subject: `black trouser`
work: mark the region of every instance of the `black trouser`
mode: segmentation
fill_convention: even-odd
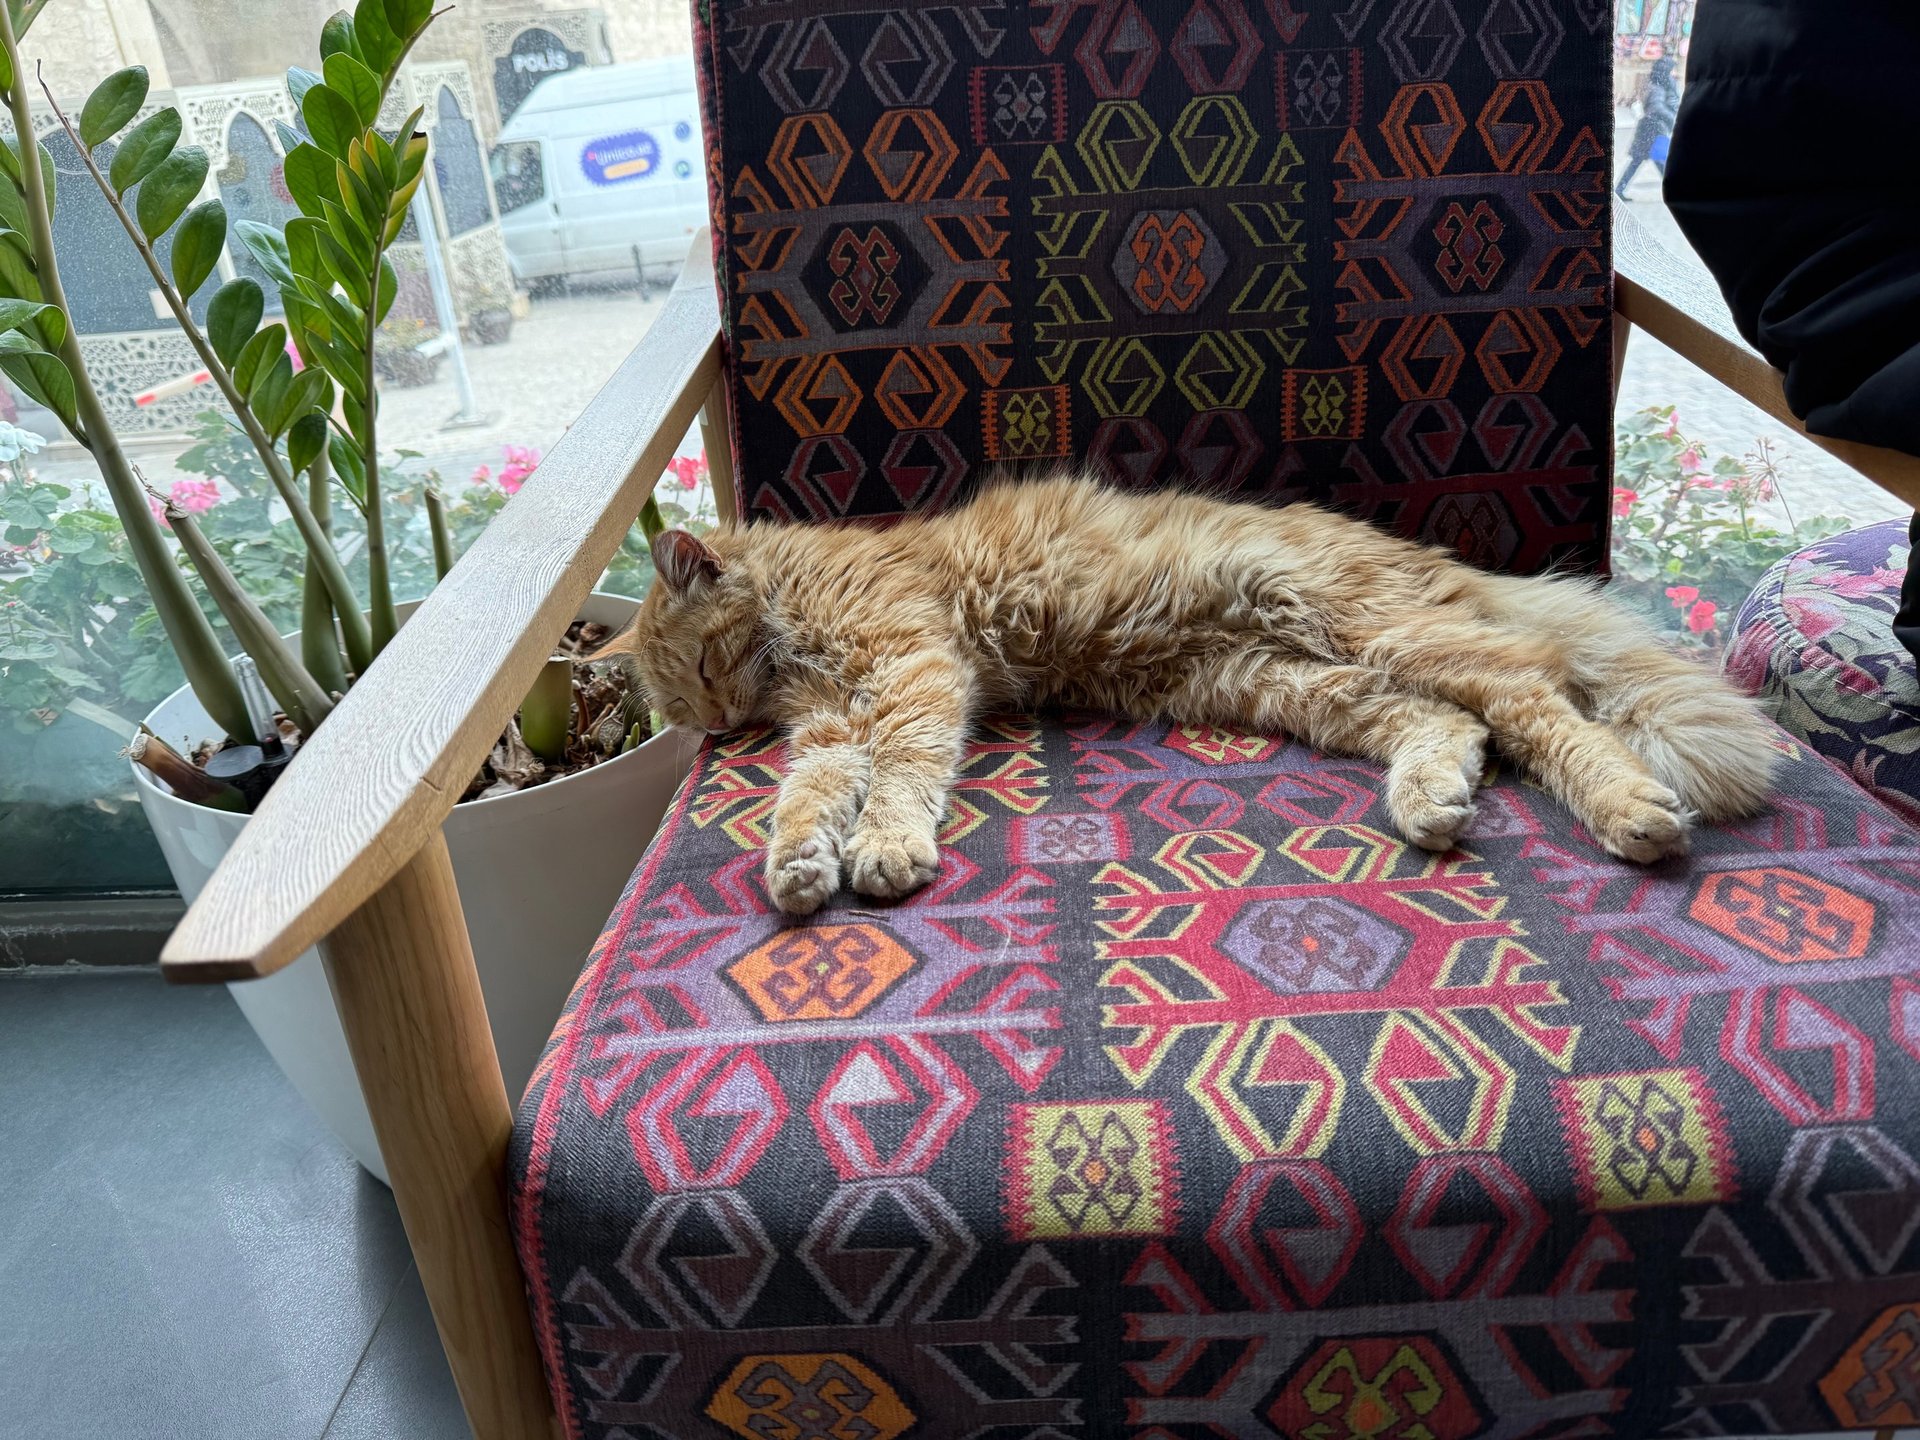
[[[1785,374],[1786,399],[1811,432],[1920,454],[1920,185],[1915,185],[1911,145],[1920,128],[1920,3],[1897,0],[1700,0],[1691,44],[1687,85],[1672,138],[1665,187],[1668,203],[1687,238],[1715,276],[1745,337]],[[1916,545],[1894,630],[1902,643],[1920,657],[1920,551]]]

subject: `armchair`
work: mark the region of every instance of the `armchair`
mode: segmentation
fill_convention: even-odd
[[[783,763],[776,736],[710,742],[593,955],[515,1122],[494,1058],[440,824],[698,413],[728,511],[805,514],[948,501],[972,467],[1077,447],[1124,483],[1154,483],[1180,459],[1238,490],[1320,494],[1499,564],[1604,563],[1606,461],[1523,433],[1542,385],[1591,450],[1607,426],[1606,45],[1575,0],[1535,0],[1561,60],[1515,59],[1507,31],[1457,46],[1403,19],[1222,2],[1156,29],[1135,6],[1036,5],[1033,30],[999,32],[981,6],[907,2],[808,19],[718,0],[701,6],[722,290],[704,238],[634,355],[291,767],[169,942],[162,968],[182,983],[264,976],[319,941],[453,1374],[478,1437],[1023,1435],[1752,1433],[1909,1425],[1920,1306],[1920,836],[1783,734],[1786,777],[1776,812],[1654,873],[1608,861],[1548,799],[1503,776],[1459,852],[1411,854],[1371,820],[1378,774],[1268,738],[1011,716],[983,726],[946,832],[941,881],[898,908],[830,908],[797,928],[771,914],[754,869],[761,816]],[[1565,285],[1495,307],[1385,291],[1395,259],[1498,241],[1469,207],[1392,238],[1393,185],[1454,143],[1564,166],[1549,224],[1573,230]],[[1733,335],[1708,285],[1618,222],[1612,353],[1637,324],[1779,415],[1778,383]],[[1264,168],[1234,217],[1276,261],[1210,254],[1206,215],[1184,225],[1146,130],[1086,142],[1088,120],[1181,132],[1190,195],[1221,185],[1222,155]],[[1184,283],[1270,310],[1207,357],[1172,355]],[[1508,96],[1559,102],[1559,145],[1494,110],[1503,65],[1536,74]],[[1525,478],[1459,460],[1469,390],[1486,453],[1532,455]],[[1466,164],[1451,184],[1495,214],[1522,187]],[[1920,499],[1915,461],[1847,451],[1890,490]],[[1139,314],[1103,330],[1080,303],[1139,285]],[[1150,203],[1080,204],[1071,183],[1162,187]],[[777,254],[822,214],[849,220],[812,258]],[[887,283],[934,341],[888,344]],[[925,258],[938,243],[958,278],[929,301]],[[809,965],[830,967],[838,986],[792,999]],[[1036,143],[990,139],[999,104]],[[1319,76],[1304,124],[1275,109]],[[832,299],[844,308],[800,315],[792,287]],[[1222,95],[1270,123],[1243,134]]]

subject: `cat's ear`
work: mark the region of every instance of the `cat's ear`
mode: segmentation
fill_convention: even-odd
[[[684,594],[722,574],[720,557],[701,539],[683,530],[669,528],[652,540],[651,551],[657,576],[674,592]]]

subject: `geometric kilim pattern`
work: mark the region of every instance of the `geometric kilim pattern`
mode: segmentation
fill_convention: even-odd
[[[1609,517],[1611,48],[1606,6],[1594,0],[1164,0],[836,0],[830,4],[699,0],[696,23],[738,470],[750,514],[794,518],[882,517],[954,504],[990,469],[1082,460],[1125,488],[1183,485],[1276,503],[1310,497],[1500,570],[1605,569]]]
[[[946,819],[937,880],[898,905],[845,896],[804,922],[774,912],[761,882],[762,844],[787,751],[774,735],[740,733],[709,742],[592,957],[523,1102],[514,1141],[513,1223],[556,1404],[573,1440],[1119,1440],[1360,1440],[1747,1435],[1920,1425],[1920,833],[1784,734],[1779,794],[1758,820],[1696,834],[1692,856],[1649,869],[1612,861],[1550,797],[1496,774],[1457,850],[1437,857],[1400,842],[1383,814],[1381,771],[1279,739],[1083,717],[1010,718],[978,727]],[[983,106],[1041,103],[1019,78],[982,83]]]

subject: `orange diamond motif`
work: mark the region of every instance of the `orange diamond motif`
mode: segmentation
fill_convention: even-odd
[[[768,1023],[849,1019],[861,1014],[915,967],[915,957],[883,930],[868,924],[819,926],[785,931],[738,959],[726,972]]]
[[[1689,905],[1689,917],[1735,942],[1782,963],[1861,958],[1872,942],[1876,911],[1871,900],[1846,892],[1813,876],[1781,866],[1723,872],[1709,877]]]
[[[1920,1307],[1910,1304],[1890,1308],[1878,1315],[1818,1386],[1839,1423],[1849,1428],[1890,1428],[1920,1423]]]
[[[890,1384],[855,1356],[837,1352],[746,1356],[729,1374],[707,1405],[708,1416],[745,1440],[898,1440],[918,1419]]]

